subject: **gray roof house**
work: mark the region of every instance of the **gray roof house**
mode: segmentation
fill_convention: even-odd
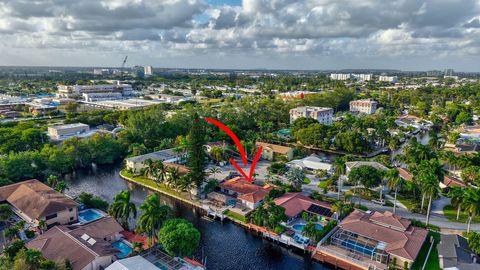
[[[480,264],[477,263],[476,256],[474,252],[470,250],[468,244],[467,239],[461,236],[457,235],[443,235],[442,233],[440,243],[438,246],[438,254],[441,268],[447,270],[476,270],[480,269]]]
[[[170,163],[174,163],[182,158],[182,154],[176,153],[173,148],[171,149],[167,149],[146,154],[128,158],[125,159],[127,168],[133,170],[131,171],[137,172],[144,168],[144,162],[149,159],[153,161],[160,161]]]

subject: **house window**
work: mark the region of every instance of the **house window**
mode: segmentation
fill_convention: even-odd
[[[70,217],[70,221],[73,221],[74,219],[74,217]]]
[[[73,210],[73,208],[69,208],[69,212],[72,212]]]
[[[57,213],[49,215],[46,216],[46,220],[49,220],[57,217]]]

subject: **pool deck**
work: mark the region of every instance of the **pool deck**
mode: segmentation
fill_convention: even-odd
[[[347,250],[331,245],[324,245],[317,248],[317,252],[313,256],[314,259],[323,263],[326,262],[340,268],[345,269],[361,269],[370,270],[368,269],[384,270],[389,269],[387,265],[371,260],[363,256],[357,254],[353,254]]]

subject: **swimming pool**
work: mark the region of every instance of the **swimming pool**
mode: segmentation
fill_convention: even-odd
[[[122,253],[115,255],[119,258],[124,258],[128,256],[132,251],[133,250],[131,246],[124,241],[122,240],[120,240],[113,243],[112,242],[112,246],[116,249]]]
[[[296,224],[292,226],[293,229],[300,232],[304,230],[305,224]],[[316,230],[322,230],[323,228],[324,227],[320,224],[316,223],[315,226]]]
[[[362,253],[369,256],[372,256],[374,252],[375,247],[366,246],[368,245],[363,245],[359,243],[357,243],[351,240],[343,240],[345,241],[341,242],[341,245],[352,250]]]
[[[80,223],[87,223],[101,218],[104,217],[104,214],[94,209],[85,209],[87,210],[83,210],[78,213]]]

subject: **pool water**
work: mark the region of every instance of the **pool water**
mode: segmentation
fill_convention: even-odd
[[[305,224],[296,224],[292,226],[293,229],[300,232],[304,230]],[[317,223],[315,225],[316,230],[322,230],[323,228],[323,226]]]
[[[124,241],[120,240],[113,243],[112,242],[112,246],[116,249],[122,253],[115,255],[119,258],[124,258],[128,256],[132,251],[133,250],[131,246],[130,246],[126,243]]]
[[[79,220],[81,223],[85,223],[89,222],[102,218],[104,215],[101,213],[95,210],[91,209],[87,209],[87,210],[80,211],[78,215],[79,215]]]
[[[369,256],[372,256],[374,252],[375,247],[370,247],[366,245],[363,245],[359,243],[355,243],[354,241],[350,240],[343,240],[345,241],[341,242],[341,245],[349,249],[354,250],[358,252],[362,253]]]

